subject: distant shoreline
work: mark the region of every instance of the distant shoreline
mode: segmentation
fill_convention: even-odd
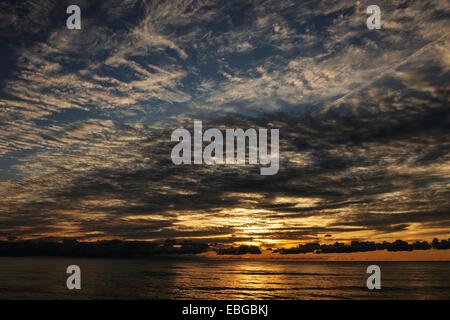
[[[265,251],[261,254],[257,255],[252,254],[234,255],[219,255],[214,252],[210,252],[199,254],[166,254],[138,256],[97,256],[75,255],[0,255],[0,258],[50,258],[73,259],[99,259],[112,260],[116,259],[121,260],[174,260],[227,261],[252,260],[259,261],[270,261],[325,262],[367,262],[371,261],[386,262],[450,262],[450,250],[437,250],[433,249],[425,251],[415,251],[393,252],[383,251],[327,254],[303,253],[298,254],[282,255]]]
[[[73,239],[66,239],[62,241],[50,241],[45,239],[0,241],[0,256],[17,257],[46,257],[136,259],[158,260],[165,259],[235,259],[267,259],[290,260],[325,261],[333,260],[344,261],[450,261],[450,240],[439,240],[435,238],[431,243],[424,241],[418,241],[411,243],[400,240],[378,243],[370,241],[353,241],[347,244],[340,242],[332,244],[323,244],[312,242],[289,248],[263,248],[259,246],[211,244],[189,240],[182,241],[171,239],[150,242],[140,241],[108,240],[89,242],[80,241]]]

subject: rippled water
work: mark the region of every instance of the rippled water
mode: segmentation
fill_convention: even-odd
[[[450,299],[450,262],[378,262],[382,270],[382,291],[369,291],[366,287],[366,267],[372,263],[348,262],[310,262],[304,261],[175,259],[141,260],[49,258],[10,258],[0,257],[0,299],[59,299],[64,298],[93,299],[243,299]],[[66,267],[71,264],[78,264],[82,270],[82,290],[70,291],[66,289]]]

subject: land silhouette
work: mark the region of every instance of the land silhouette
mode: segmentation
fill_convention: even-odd
[[[219,255],[261,254],[263,249],[257,246],[243,245],[223,245],[216,243],[211,244],[193,241],[179,241],[170,239],[163,241],[139,241],[105,240],[91,242],[72,239],[57,240],[47,239],[20,240],[16,239],[10,239],[6,241],[0,241],[0,256],[51,256],[111,258],[141,258],[164,255],[176,256],[181,255],[195,255],[211,251]],[[450,249],[450,239],[440,240],[435,238],[430,243],[426,241],[409,242],[401,240],[390,242],[353,241],[347,244],[339,242],[332,244],[321,244],[317,242],[312,242],[289,248],[273,248],[267,249],[281,255],[313,253],[317,254],[362,252],[377,251],[387,251],[392,252],[422,250],[441,250]]]

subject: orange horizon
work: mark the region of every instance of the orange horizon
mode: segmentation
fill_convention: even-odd
[[[264,250],[261,254],[225,255],[219,255],[215,252],[211,251],[197,255],[204,257],[214,259],[237,260],[241,259],[256,260],[272,259],[281,260],[294,260],[317,261],[415,261],[419,262],[436,261],[450,261],[450,249],[444,250],[431,249],[429,250],[401,251],[396,252],[382,251],[357,252],[349,253],[320,253],[322,254],[310,253],[282,254],[274,253],[268,250]]]

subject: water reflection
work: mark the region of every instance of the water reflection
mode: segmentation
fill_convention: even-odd
[[[41,258],[0,258],[0,298],[19,299],[37,298],[42,299],[76,298],[83,299],[259,299],[450,299],[450,262],[385,262],[379,263],[382,269],[382,291],[370,291],[365,287],[367,275],[365,271],[369,263],[349,262],[322,262],[263,260],[216,260],[182,259],[136,260]],[[68,291],[65,286],[66,275],[65,268],[71,264],[78,264],[82,270],[82,291]]]

